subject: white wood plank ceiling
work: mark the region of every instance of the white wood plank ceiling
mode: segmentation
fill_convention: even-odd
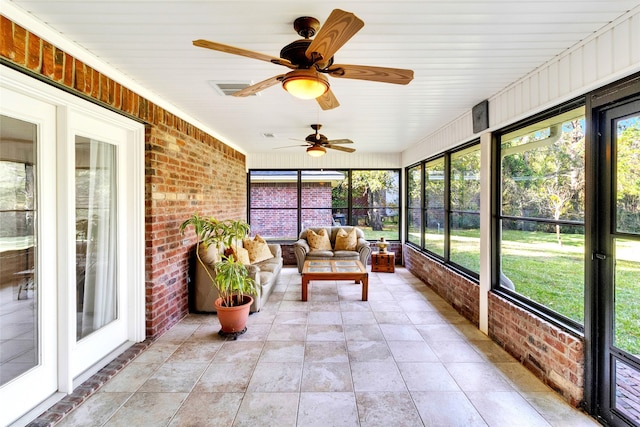
[[[301,139],[312,132],[309,125],[318,122],[324,125],[322,131],[329,139],[350,138],[359,153],[399,153],[560,53],[640,4],[639,0],[455,0],[359,1],[159,0],[10,0],[14,5],[24,10],[149,90],[214,130],[224,140],[249,153],[272,152],[273,148],[297,144],[290,138]],[[257,60],[195,47],[191,41],[202,38],[278,57],[282,47],[299,38],[293,28],[293,20],[300,16],[314,16],[322,23],[334,8],[354,12],[366,25],[336,53],[336,63],[356,64],[414,69],[416,78],[407,86],[364,81],[330,78],[331,87],[342,106],[323,112],[315,102],[295,99],[278,85],[262,91],[259,96],[240,98],[220,95],[208,81],[255,83],[287,71],[284,67]],[[293,147],[280,152],[299,152],[303,147]],[[331,155],[349,156],[334,150]]]

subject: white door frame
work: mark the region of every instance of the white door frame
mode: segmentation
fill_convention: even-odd
[[[40,180],[45,187],[38,188],[39,197],[44,197],[38,206],[52,206],[53,212],[40,213],[41,227],[54,236],[40,241],[40,264],[47,267],[45,278],[55,283],[48,298],[56,302],[52,319],[42,323],[45,338],[56,342],[57,352],[49,363],[58,364],[54,370],[57,384],[56,390],[47,390],[44,396],[34,397],[35,387],[26,394],[9,394],[3,401],[3,408],[11,408],[10,414],[3,409],[0,416],[0,425],[14,420],[55,392],[72,393],[74,386],[74,379],[98,362],[105,363],[104,358],[119,347],[104,347],[92,353],[85,351],[81,358],[76,355],[83,350],[82,340],[76,344],[75,327],[76,323],[75,302],[75,218],[74,184],[72,155],[75,145],[75,133],[83,127],[75,124],[82,116],[90,123],[102,123],[103,130],[119,128],[121,135],[118,152],[118,171],[122,172],[118,179],[119,209],[118,253],[119,281],[122,286],[120,317],[126,321],[118,326],[123,332],[122,342],[142,342],[145,338],[145,299],[144,190],[144,125],[4,66],[0,66],[0,88],[3,92],[0,102],[3,111],[8,108],[23,111],[25,116],[34,113],[26,100],[31,99],[46,104],[53,111],[54,121],[42,127],[40,160],[53,162],[53,170],[45,171],[48,175]],[[4,96],[5,91],[18,97],[15,102]],[[26,406],[21,404],[27,395],[33,397]],[[108,130],[101,140],[109,139]],[[89,340],[88,345],[97,345]]]

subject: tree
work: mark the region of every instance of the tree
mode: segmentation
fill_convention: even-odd
[[[383,231],[383,224],[382,220],[384,212],[381,210],[388,207],[386,198],[388,190],[397,192],[398,188],[398,172],[387,170],[354,170],[351,174],[351,179],[342,181],[339,185],[344,190],[350,187],[352,203],[355,209],[359,206],[367,208],[367,214],[368,224],[375,231]],[[360,201],[357,199],[365,199]]]

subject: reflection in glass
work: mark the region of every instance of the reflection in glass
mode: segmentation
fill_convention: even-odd
[[[421,191],[422,169],[420,165],[408,169],[407,175],[407,239],[408,241],[417,245],[421,245],[421,236],[420,238],[422,215],[422,195]]]
[[[617,121],[616,126],[616,186],[616,231],[640,235],[640,154],[640,116],[636,115],[631,117]]]
[[[117,318],[117,262],[116,258],[117,236],[117,227],[116,146],[77,136],[75,145],[76,229],[76,276],[77,336],[78,340],[105,326]]]
[[[480,214],[480,145],[475,145],[466,149],[451,154],[450,187],[450,207],[451,211],[450,220],[450,249],[449,260],[475,273],[479,273],[480,267]]]
[[[502,220],[501,235],[501,285],[576,322],[583,323],[584,317],[584,226],[560,226],[562,239],[560,244],[557,239],[555,224],[529,221]]]
[[[37,228],[36,160],[37,126],[31,123],[0,115],[0,386],[8,382],[35,367],[39,364],[38,293],[36,232]]]
[[[252,234],[258,234],[267,239],[297,239],[298,235],[298,171],[274,170],[272,171],[251,171],[249,176],[250,182],[250,214],[249,219]]]
[[[425,249],[443,257],[444,257],[445,203],[444,157],[425,164],[425,217]]]
[[[640,394],[640,390],[638,390],[638,378],[640,378],[640,371],[625,363],[617,359],[614,359],[615,367],[615,392],[614,396],[615,404],[615,408],[626,418],[636,425],[640,424],[640,404],[639,400]]]
[[[628,239],[615,239],[615,254],[614,287],[615,291],[614,302],[615,306],[614,323],[614,345],[632,355],[638,357],[640,363],[640,242]]]

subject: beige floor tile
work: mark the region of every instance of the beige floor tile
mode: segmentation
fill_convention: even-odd
[[[305,325],[308,321],[309,312],[278,312],[275,317],[274,321],[274,325],[291,324],[300,324]]]
[[[305,346],[304,363],[316,362],[329,362],[336,363],[349,361],[346,344],[343,342],[329,341],[331,342],[308,342]]]
[[[408,392],[404,391],[399,391],[395,392],[356,392],[356,399],[360,423],[360,427],[414,427],[423,425],[417,410]]]
[[[446,368],[462,390],[466,392],[473,391],[515,391],[506,380],[501,376],[499,371],[492,365],[488,363],[445,363]]]
[[[385,341],[379,340],[381,341],[348,341],[347,344],[349,359],[353,362],[392,362],[393,358],[388,346]]]
[[[242,341],[226,341],[213,358],[213,363],[221,363],[234,362],[238,360],[243,360],[243,364],[248,364],[257,363],[258,360],[264,346],[264,342]]]
[[[302,362],[272,363],[258,363],[249,383],[247,390],[251,392],[299,392],[302,373]]]
[[[363,391],[406,391],[407,388],[397,367],[393,360],[388,362],[352,362],[351,367],[354,389],[356,392]]]
[[[510,391],[491,391],[489,392],[479,391],[477,392],[466,392],[467,396],[489,426],[493,426],[497,427],[506,426],[546,427],[551,425],[518,393]]]
[[[302,362],[304,358],[305,346],[303,342],[297,341],[267,341],[264,345],[259,360],[260,363],[269,362]]]
[[[233,426],[238,427],[275,426],[280,427],[296,426],[296,420],[298,411],[299,397],[299,393],[260,393],[253,392],[246,393]]]
[[[309,313],[308,322],[309,325],[338,325],[342,324],[342,317],[340,312],[334,311],[329,312],[321,311],[313,311]]]
[[[90,397],[82,405],[72,412],[57,425],[63,427],[85,427],[102,426],[132,395],[132,393],[124,392],[107,393],[99,392]]]
[[[387,343],[391,352],[396,362],[439,362],[438,358],[428,344],[423,341],[391,341],[387,340]]]
[[[412,325],[412,323],[408,316],[402,311],[374,311],[376,319],[379,324],[408,325]]]
[[[248,385],[255,366],[254,364],[224,363],[213,362],[207,369],[195,385],[193,392],[244,392]]]
[[[267,337],[267,340],[280,341],[304,341],[307,328],[306,324],[281,324],[276,327],[272,327]]]
[[[156,363],[131,363],[104,385],[101,391],[108,392],[134,392],[138,390],[162,364]]]
[[[158,368],[148,380],[140,387],[139,392],[190,392],[195,384],[207,367],[209,363],[173,363],[167,362]]]
[[[169,358],[166,362],[173,363],[177,363],[181,362],[190,363],[206,363],[210,362],[225,342],[221,340],[210,341],[202,340],[197,340],[184,342]]]
[[[548,391],[546,392],[527,392],[522,394],[526,399],[553,427],[591,427],[600,426],[600,424],[590,417],[576,409],[571,407],[555,392]]]
[[[510,383],[514,389],[520,392],[547,392],[552,390],[543,383],[531,372],[518,362],[513,361],[508,363],[495,363],[494,365]]]
[[[159,342],[155,342],[149,346],[146,350],[135,359],[132,363],[156,363],[160,364],[165,362],[180,346],[183,343]]]
[[[133,395],[104,425],[110,427],[129,427],[133,426],[140,427],[164,426],[168,424],[183,402],[187,397],[188,393],[142,393],[138,392]]]
[[[466,341],[434,341],[426,340],[434,352],[442,362],[484,362],[484,360]]]
[[[377,324],[363,324],[365,325],[357,324],[356,325],[350,324],[345,324],[343,327],[345,338],[348,341],[384,341],[384,335],[383,335],[379,325]]]
[[[351,392],[331,392],[333,393],[302,392],[300,395],[300,403],[298,413],[297,425],[307,427],[351,427],[359,425],[355,395]]]
[[[190,394],[171,421],[169,425],[173,427],[196,426],[219,427],[227,427],[232,425],[244,396],[244,393],[197,393],[195,392]]]
[[[373,426],[559,426],[577,427],[598,425],[593,419],[570,407],[566,402],[421,282],[399,266],[394,274],[370,274],[370,301],[361,301],[360,285],[345,281],[312,283],[311,291],[317,300],[301,301],[301,279],[295,268],[284,268],[269,301],[261,311],[250,316],[246,333],[234,340],[218,336],[219,325],[215,314],[190,314],[140,355],[86,402],[68,415],[61,425],[72,426],[132,425],[137,427],[170,425],[175,426]]]
[[[345,337],[344,330],[342,325],[311,325],[311,324],[307,326],[306,339],[308,341],[344,341]]]
[[[439,392],[460,391],[460,388],[443,364],[439,363],[419,362],[405,362],[398,363],[398,367],[409,391],[435,391]]]
[[[368,311],[356,312],[350,312],[346,311],[341,313],[342,317],[342,323],[345,325],[365,325],[363,324],[371,325],[378,324],[373,313]]]
[[[380,327],[384,336],[386,340],[405,341],[418,341],[422,342],[424,341],[422,336],[413,324],[381,324]]]
[[[422,325],[416,325],[416,328],[428,343],[431,343],[437,341],[465,341],[464,336],[457,331],[454,326],[447,324],[424,324]]]
[[[425,426],[453,426],[476,427],[488,426],[463,392],[435,392],[413,391],[411,394]]]
[[[329,363],[323,362],[313,362],[304,364],[302,375],[301,392],[349,392],[353,390],[350,367],[349,363],[339,363],[333,362]]]

